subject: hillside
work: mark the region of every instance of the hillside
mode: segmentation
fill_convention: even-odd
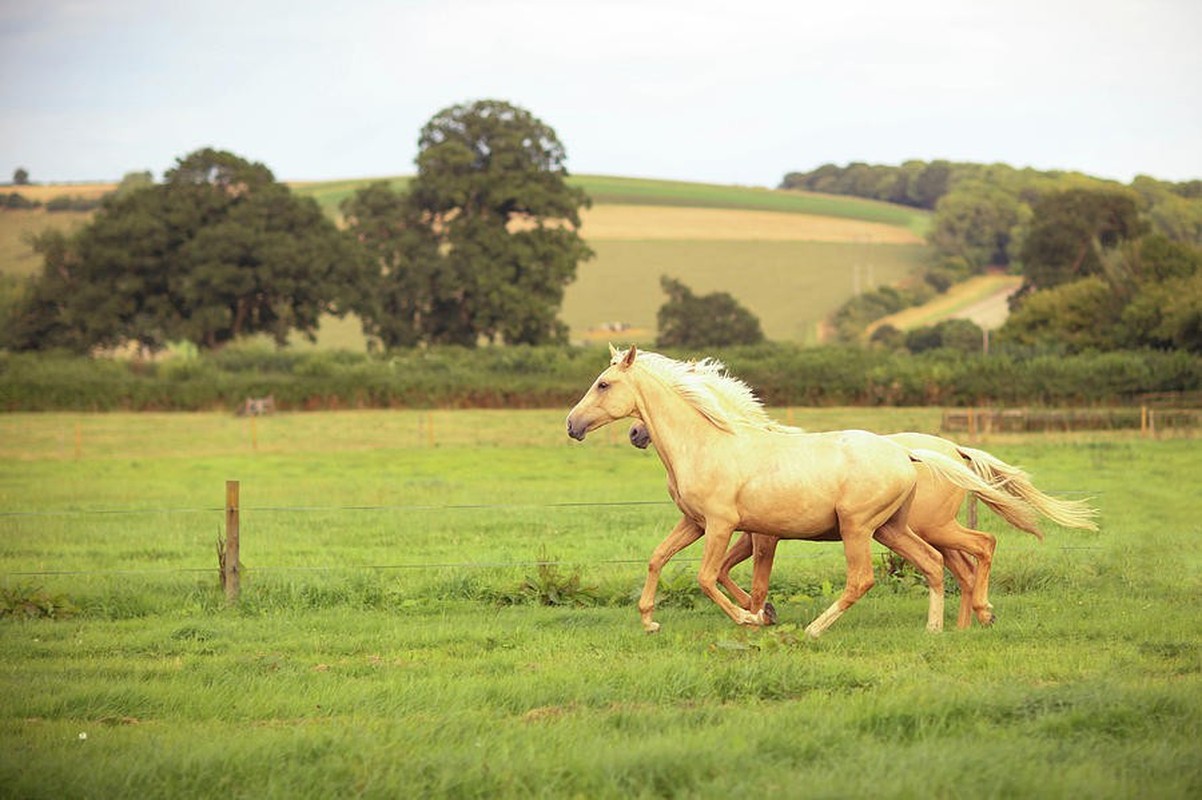
[[[952,287],[945,293],[920,306],[915,306],[882,318],[868,326],[864,335],[869,336],[877,329],[888,324],[904,332],[919,327],[934,325],[943,320],[953,318],[967,319],[987,330],[995,330],[1003,324],[1009,312],[1008,299],[1022,284],[1022,277],[999,272],[974,277]]]
[[[561,316],[570,327],[573,341],[610,338],[646,342],[654,339],[656,311],[663,301],[658,279],[665,273],[681,280],[699,292],[728,291],[760,317],[767,337],[778,340],[815,341],[820,320],[859,290],[896,282],[920,267],[926,252],[923,236],[931,219],[927,212],[875,201],[805,192],[601,176],[575,176],[570,179],[594,200],[582,218],[582,232],[597,256],[580,266],[577,281],[568,287]],[[0,213],[0,274],[29,274],[38,264],[23,238],[48,226],[81,225],[87,216],[37,211]],[[403,189],[409,178],[401,177],[293,183],[294,192],[314,198],[328,215],[336,219],[341,201],[377,179]],[[319,345],[361,349],[362,342],[354,322],[330,320]],[[22,187],[23,194],[44,201],[58,194],[91,195],[114,187],[95,185]]]

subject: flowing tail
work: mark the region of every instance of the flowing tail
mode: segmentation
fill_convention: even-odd
[[[1038,512],[1023,496],[1007,491],[1005,481],[980,475],[954,459],[932,450],[916,449],[909,451],[910,458],[928,467],[934,475],[978,496],[981,500],[1013,526],[1033,534],[1042,540],[1043,536],[1038,527]]]
[[[957,445],[957,451],[966,460],[973,471],[989,483],[1022,500],[1041,514],[1062,526],[1097,531],[1097,510],[1090,506],[1088,500],[1066,500],[1047,495],[1036,488],[1028,474],[1022,469],[1007,463],[984,451]],[[1039,534],[1034,529],[1028,532]],[[993,508],[988,500],[982,499]]]

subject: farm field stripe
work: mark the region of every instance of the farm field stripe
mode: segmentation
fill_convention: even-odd
[[[800,241],[872,244],[924,244],[923,239],[904,227],[884,223],[829,216],[765,210],[678,207],[645,205],[608,204],[596,206],[582,213],[581,233],[589,241],[687,240],[694,241]]]

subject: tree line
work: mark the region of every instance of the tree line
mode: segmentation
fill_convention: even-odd
[[[313,339],[322,314],[358,314],[368,332],[387,348],[439,343],[473,346],[482,341],[522,344],[563,343],[568,332],[557,316],[564,288],[575,276],[577,264],[593,255],[579,235],[580,211],[590,203],[583,191],[566,184],[565,150],[552,129],[525,110],[502,101],[484,100],[443,109],[427,123],[420,133],[417,176],[403,195],[381,182],[360,190],[341,207],[347,224],[340,230],[310,198],[296,196],[262,164],[209,147],[181,157],[158,184],[151,182],[104,198],[91,223],[72,235],[52,230],[34,239],[44,267],[8,306],[0,344],[15,350],[64,349],[79,353],[131,343],[153,351],[183,340],[211,350],[250,334],[266,334],[282,345],[293,331]]]
[[[934,253],[923,279],[900,287],[884,287],[851,300],[831,318],[839,337],[854,341],[874,319],[923,302],[957,281],[992,268],[1004,268],[1023,276],[1023,285],[1012,301],[1013,313],[999,334],[1003,340],[1067,351],[1149,347],[1202,351],[1202,180],[1173,183],[1140,176],[1128,186],[1075,173],[1016,169],[1007,165],[910,161],[896,167],[855,163],[842,167],[828,164],[810,172],[786,174],[781,186],[885,200],[934,210],[928,239]],[[897,336],[886,330],[880,340],[897,342]]]

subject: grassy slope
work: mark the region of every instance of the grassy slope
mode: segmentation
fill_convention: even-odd
[[[1196,442],[1139,440],[1128,436],[1012,437],[982,446],[1031,470],[1044,488],[1090,490],[1103,510],[1103,531],[1091,535],[1051,528],[1044,544],[982,519],[1001,538],[991,594],[1001,620],[993,629],[923,633],[924,592],[883,581],[818,642],[796,636],[843,581],[839,548],[786,542],[772,585],[785,628],[738,630],[697,594],[691,561],[668,567],[657,637],[642,635],[632,601],[646,556],[675,516],[669,506],[545,507],[562,501],[662,499],[665,493],[659,461],[601,430],[583,444],[568,443],[553,412],[444,412],[436,415],[433,448],[417,412],[349,412],[260,419],[258,452],[249,448],[248,421],[217,415],[10,415],[0,442],[24,456],[0,465],[0,505],[9,510],[200,508],[194,512],[0,517],[2,571],[40,568],[60,575],[2,579],[4,588],[36,580],[86,606],[84,616],[64,622],[0,619],[0,783],[11,796],[329,797],[358,793],[381,796],[730,796],[735,793],[820,796],[992,796],[1191,797],[1202,791],[1202,648],[1194,509],[1174,477],[1194,464]],[[518,585],[540,552],[579,563],[584,582],[617,604],[585,608],[494,605],[487,592]],[[240,611],[225,611],[213,581],[213,539],[221,524],[222,481],[242,479],[245,597]],[[798,411],[798,424],[894,428],[901,418],[856,410]],[[503,502],[507,509],[313,511],[303,507]],[[399,564],[526,562],[521,567],[400,569]],[[71,429],[77,420],[84,430],[84,458],[73,459]]]
[[[952,287],[945,293],[920,306],[908,308],[880,319],[870,325],[864,335],[869,336],[878,328],[887,324],[904,331],[919,327],[933,325],[945,319],[956,317],[965,317],[988,329],[998,328],[998,318],[1004,320],[1008,308],[1007,299],[1018,288],[1022,281],[1021,276],[1002,274],[979,275]]]
[[[916,245],[866,245],[814,242],[765,242],[732,240],[728,241],[593,241],[597,258],[580,266],[577,280],[567,291],[561,315],[576,335],[605,322],[623,322],[635,326],[633,331],[609,334],[598,332],[596,336],[643,341],[654,340],[656,312],[665,299],[658,281],[665,274],[684,281],[697,292],[728,291],[760,318],[766,336],[773,340],[817,342],[817,327],[830,311],[853,296],[855,265],[871,265],[877,283],[892,283],[920,267],[926,249]]]

